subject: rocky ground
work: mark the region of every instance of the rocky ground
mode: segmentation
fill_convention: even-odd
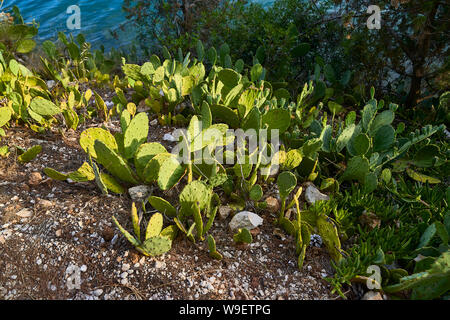
[[[333,272],[325,248],[311,246],[308,250],[304,267],[301,272],[297,266],[293,239],[280,233],[272,223],[275,217],[268,213],[260,213],[264,220],[263,224],[252,231],[254,240],[250,246],[235,245],[228,227],[230,217],[224,220],[216,219],[212,232],[216,240],[218,249],[225,258],[220,261],[210,259],[205,242],[194,244],[181,235],[175,240],[171,251],[157,258],[145,257],[134,250],[113,224],[111,218],[113,214],[131,231],[129,216],[131,205],[130,196],[102,195],[93,183],[76,183],[53,181],[45,176],[42,169],[49,167],[65,172],[77,169],[86,160],[84,152],[78,146],[78,137],[83,128],[78,131],[54,132],[39,135],[19,127],[12,127],[7,132],[7,137],[1,142],[8,145],[12,151],[9,157],[0,159],[0,299],[334,299],[328,284],[323,278]],[[28,148],[36,144],[42,145],[44,151],[30,163],[23,165],[17,162],[13,146]],[[163,141],[162,137],[173,129],[153,125],[150,135],[150,141]],[[177,195],[180,190],[171,190]]]

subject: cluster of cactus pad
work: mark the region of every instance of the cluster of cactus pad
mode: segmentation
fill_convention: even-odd
[[[102,128],[90,128],[82,132],[80,136],[80,145],[90,158],[90,164],[86,162],[75,173],[63,174],[47,167],[44,172],[53,179],[62,180],[70,179],[76,181],[90,181],[95,180],[103,193],[111,192],[120,194],[125,191],[123,185],[136,185],[140,183],[151,183],[156,181],[162,190],[166,190],[174,186],[183,176],[186,170],[161,144],[154,142],[147,143],[149,124],[146,113],[138,113],[133,117],[128,110],[124,110],[121,115],[121,125],[122,131],[114,135]],[[96,163],[100,164],[108,173],[100,172],[99,168]]]
[[[161,255],[167,252],[171,249],[172,243],[177,234],[177,228],[173,225],[167,227],[163,229],[163,215],[160,213],[153,214],[148,223],[143,241],[141,241],[141,236],[140,221],[135,204],[133,202],[131,212],[131,218],[135,235],[134,237],[125,229],[121,226],[114,216],[113,220],[116,225],[129,242],[140,252],[148,256],[156,256]]]

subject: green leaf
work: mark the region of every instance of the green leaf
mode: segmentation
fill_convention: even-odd
[[[347,150],[349,148],[348,146],[351,139],[355,132],[356,127],[355,126],[354,124],[351,124],[344,129],[337,139],[336,144],[336,151],[339,152],[346,146],[347,146]]]
[[[114,216],[112,217],[113,221],[121,232],[126,238],[130,243],[136,247],[140,245],[140,242],[134,238],[131,234],[122,227]]]
[[[1,107],[0,110],[0,127],[4,126],[6,124],[10,121],[12,115],[11,110],[7,107]]]
[[[42,146],[40,145],[36,145],[32,147],[31,147],[17,158],[19,162],[24,163],[30,162],[31,161],[36,158],[37,155],[42,152]]]
[[[149,238],[158,236],[161,233],[163,225],[163,217],[161,213],[157,213],[153,214],[148,223],[145,236],[145,240],[149,239]]]
[[[364,183],[365,181],[365,177],[369,172],[369,162],[365,157],[361,156],[355,156],[357,157],[352,157],[349,161],[347,165],[346,171],[343,173],[342,178],[344,180],[351,180],[355,179],[359,181],[360,183]]]
[[[366,134],[362,133],[358,135],[357,135],[352,142],[354,150],[356,151],[356,155],[365,155],[368,151],[370,147],[370,142],[369,138]]]
[[[65,181],[68,177],[68,175],[66,174],[61,173],[51,168],[44,168],[44,170],[43,170],[46,175],[52,179],[60,181]]]
[[[261,186],[257,184],[254,184],[250,191],[250,199],[254,201],[258,201],[262,198],[263,194],[263,191]]]
[[[303,159],[301,152],[297,149],[293,149],[286,153],[286,155],[285,160],[282,162],[281,167],[282,165],[282,170],[286,170],[290,171],[294,169],[299,166]]]
[[[127,129],[124,134],[124,155],[127,160],[133,158],[139,146],[147,141],[149,126],[148,117],[145,112],[141,112],[134,117],[131,121]]]
[[[377,132],[377,130],[384,126],[390,125],[393,121],[395,116],[394,114],[395,113],[390,110],[385,110],[380,114],[376,116],[374,120],[370,125],[369,132],[373,133]]]
[[[406,171],[408,175],[409,176],[416,181],[424,183],[437,184],[441,183],[441,181],[439,179],[432,177],[416,172],[409,168],[407,168]]]
[[[237,113],[230,108],[222,105],[216,105],[218,104],[214,105],[211,105],[211,113],[213,117],[216,122],[220,120],[228,125],[233,128],[238,128],[240,123],[239,118]]]
[[[110,175],[106,174],[108,173],[101,172],[100,175],[100,177],[104,185],[107,189],[108,190],[114,193],[119,194],[124,194],[125,192],[125,190],[115,178]]]
[[[249,230],[245,228],[241,228],[243,229],[239,229],[237,233],[233,235],[233,240],[238,243],[245,243],[249,244],[252,243],[253,239],[253,238]]]
[[[162,198],[154,196],[149,196],[148,201],[152,207],[163,214],[165,214],[170,217],[175,217],[177,213],[176,209],[166,200]]]
[[[32,101],[30,105],[31,110],[32,110],[36,113],[42,116],[53,116],[61,112],[60,108],[58,107],[52,102],[41,97],[37,97],[32,100]]]
[[[279,134],[283,133],[289,128],[291,119],[291,114],[288,110],[282,109],[272,109],[267,112],[267,113],[263,115],[262,119],[263,125],[268,125],[268,130],[279,130]]]
[[[212,124],[212,117],[211,110],[208,103],[205,101],[203,101],[201,111],[202,119],[201,117],[202,125],[202,129],[204,130],[209,128]]]
[[[438,146],[430,144],[422,148],[418,151],[415,154],[413,160],[415,166],[422,167],[429,167],[433,166],[435,159],[439,154],[439,150]]]
[[[171,250],[172,242],[168,237],[162,236],[156,236],[154,237],[149,238],[140,246],[143,251],[151,256],[156,256],[161,255]]]
[[[263,73],[263,68],[261,64],[257,64],[253,66],[250,73],[251,75],[251,80],[252,82],[256,82],[260,80]]]
[[[379,128],[376,132],[373,141],[373,148],[374,152],[378,152],[387,150],[388,149],[393,145],[395,137],[395,131],[393,127],[389,125]]]
[[[142,176],[145,166],[158,154],[163,153],[167,153],[166,148],[159,143],[155,142],[151,142],[149,143],[145,143],[141,145],[136,152],[135,155],[134,161],[137,173]]]
[[[419,243],[419,244],[417,247],[417,249],[422,248],[428,245],[432,239],[435,235],[437,230],[436,229],[436,224],[432,223],[434,224],[429,225],[420,238]]]
[[[204,183],[200,181],[196,180],[185,186],[179,197],[180,198],[180,202],[182,209],[188,213],[192,213],[192,208],[193,204],[198,204],[200,211],[204,210],[210,202],[212,194],[212,190]]]
[[[68,178],[74,181],[78,182],[82,182],[91,181],[95,179],[95,174],[93,168],[86,162],[84,162],[80,168],[79,168],[75,171],[68,174]]]
[[[184,175],[186,171],[186,169],[175,157],[171,157],[162,162],[158,176],[157,182],[160,189],[165,190],[171,189],[175,184],[177,184]]]
[[[121,157],[113,150],[109,148],[106,144],[99,140],[96,140],[94,144],[94,148],[97,155],[97,161],[102,165],[112,174],[123,181],[128,182],[132,184],[137,184],[139,183],[134,176],[131,169],[125,160]]]
[[[34,40],[30,39],[23,39],[17,42],[16,52],[25,54],[30,52],[35,48],[36,44],[36,43]]]
[[[280,196],[282,199],[286,199],[289,194],[293,191],[297,184],[297,179],[293,173],[288,171],[285,171],[280,174],[279,175],[277,179],[277,183],[279,190]]]
[[[97,154],[95,151],[94,144],[96,140],[103,142],[106,146],[112,150],[117,152],[118,146],[114,137],[110,132],[101,128],[89,128],[81,133],[79,141],[80,145],[86,153],[90,154],[93,158],[97,158]]]
[[[339,261],[342,257],[340,252],[341,246],[337,228],[331,220],[331,219],[325,216],[320,216],[317,220],[317,226],[324,243],[326,246],[330,255],[335,261]]]
[[[233,88],[237,86],[241,80],[242,76],[232,69],[222,69],[218,74],[218,78],[225,86],[229,88]]]

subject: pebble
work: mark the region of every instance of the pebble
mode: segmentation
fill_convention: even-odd
[[[25,208],[16,213],[17,216],[24,218],[28,218],[33,216],[33,212],[29,209]]]
[[[42,180],[42,175],[38,172],[32,172],[29,177],[28,184],[32,186],[35,186],[40,184],[43,179]]]
[[[101,296],[103,294],[103,290],[101,289],[96,289],[92,294],[97,297]]]
[[[279,200],[273,197],[269,197],[265,200],[266,202],[268,207],[266,208],[272,213],[277,213],[280,209],[280,205]]]
[[[227,206],[221,206],[219,209],[219,217],[222,221],[223,220],[227,219],[229,215],[233,212],[233,209],[231,207]]]
[[[229,226],[232,231],[237,230],[241,228],[245,228],[249,230],[253,229],[257,227],[263,223],[263,219],[261,217],[254,213],[249,211],[242,211],[238,213],[232,218],[232,219],[229,224]]]
[[[45,209],[49,208],[53,206],[53,203],[50,201],[45,199],[41,199],[40,201],[39,199],[38,206]]]
[[[317,201],[325,200],[329,200],[329,196],[321,193],[313,184],[310,184],[307,188],[305,192],[305,198],[308,203],[311,204],[315,203]]]

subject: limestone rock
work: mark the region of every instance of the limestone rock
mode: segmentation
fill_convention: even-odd
[[[235,231],[241,228],[245,228],[249,230],[253,229],[257,227],[263,223],[263,219],[261,217],[254,213],[247,211],[244,211],[237,213],[232,219],[229,224],[230,230]]]
[[[329,196],[321,193],[315,186],[311,184],[311,185],[308,186],[305,192],[305,198],[308,203],[311,204],[315,203],[316,201],[325,200],[329,200]]]

